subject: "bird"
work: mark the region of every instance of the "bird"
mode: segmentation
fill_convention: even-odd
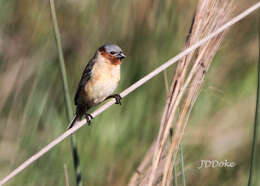
[[[74,118],[67,128],[67,130],[73,127],[76,122],[85,116],[88,124],[90,125],[93,116],[87,112],[89,109],[99,104],[108,99],[113,98],[116,100],[115,104],[121,104],[121,96],[118,94],[112,94],[119,84],[120,78],[120,66],[122,62],[122,59],[126,58],[126,56],[118,45],[114,44],[105,44],[98,48],[94,55],[88,63],[85,68],[82,75],[80,80],[78,86],[74,99],[74,103],[76,106],[76,110]]]

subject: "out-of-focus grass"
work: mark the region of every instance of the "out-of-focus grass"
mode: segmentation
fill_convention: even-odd
[[[6,1],[0,0],[0,15],[0,137],[0,174],[1,178],[26,159],[64,131],[67,125],[62,83],[59,73],[58,59],[53,36],[48,1],[18,1],[12,0]],[[193,166],[185,173],[186,185],[246,185],[248,177],[251,141],[255,102],[257,55],[257,21],[255,13],[234,26],[226,36],[221,48],[214,60],[213,65],[206,77],[205,85],[192,113],[183,143],[185,166]],[[83,69],[98,47],[105,43],[116,43],[120,45],[127,55],[127,59],[122,65],[121,82],[117,92],[119,92],[146,74],[182,49],[196,4],[192,1],[121,1],[70,1],[56,1],[57,14],[62,38],[71,95],[74,95]],[[165,102],[165,91],[163,75],[160,75],[132,94],[123,99],[121,107],[116,105],[93,120],[92,126],[83,128],[77,133],[77,137],[84,181],[84,185],[125,185],[153,140],[157,133],[163,106]],[[70,184],[74,186],[73,171],[69,139],[64,141],[8,183],[7,185],[65,185],[64,164],[68,165]],[[239,166],[227,169],[207,169],[199,170],[195,168],[201,159],[212,159],[233,161]],[[252,0],[248,1],[240,0],[236,2],[239,11],[258,1]],[[174,68],[170,68],[167,72],[171,78]],[[259,164],[256,170],[260,170]]]

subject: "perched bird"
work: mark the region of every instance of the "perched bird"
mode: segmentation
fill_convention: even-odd
[[[67,129],[69,129],[73,126],[75,122],[85,116],[89,125],[93,117],[87,112],[90,108],[102,102],[107,99],[112,98],[116,98],[116,104],[121,104],[120,99],[121,101],[121,96],[118,94],[112,94],[117,87],[119,83],[120,79],[120,65],[122,60],[126,57],[123,52],[121,48],[117,45],[113,44],[105,44],[98,49],[93,57],[86,66],[81,78],[80,82],[79,82],[77,91],[74,98],[74,102],[76,106],[76,113],[74,118],[69,125]]]

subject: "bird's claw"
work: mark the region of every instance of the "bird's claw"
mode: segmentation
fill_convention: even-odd
[[[115,98],[116,102],[114,103],[117,104],[121,105],[121,101],[122,97],[118,94],[113,94],[115,95],[108,96],[106,99],[106,100],[110,98]]]
[[[117,104],[121,105],[121,100],[122,98],[119,94],[115,94],[114,97],[116,101],[115,104]]]
[[[90,114],[87,113],[85,114],[86,120],[89,126],[91,123],[92,118],[93,120],[93,116]]]

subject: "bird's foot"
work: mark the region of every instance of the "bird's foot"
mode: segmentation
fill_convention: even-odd
[[[85,116],[86,119],[89,126],[91,123],[91,119],[92,121],[93,117],[91,114],[86,113]]]
[[[115,98],[116,101],[115,104],[120,104],[121,106],[121,101],[122,97],[118,94],[115,94],[108,96],[105,100],[112,98]]]

